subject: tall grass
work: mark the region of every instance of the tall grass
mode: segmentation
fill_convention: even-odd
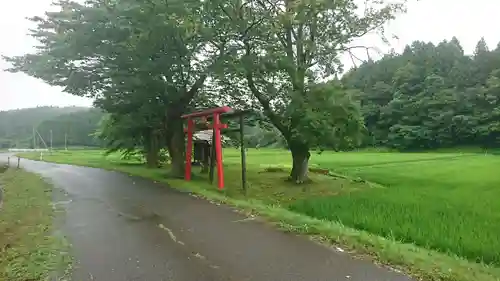
[[[500,265],[500,174],[497,169],[500,165],[500,157],[488,155],[464,155],[460,157],[439,158],[423,161],[386,163],[377,165],[367,165],[361,162],[356,166],[337,166],[333,164],[326,164],[343,172],[385,185],[386,189],[372,189],[361,192],[342,194],[336,196],[309,198],[292,203],[290,209],[318,218],[342,222],[343,224],[384,236],[416,244],[424,247],[458,255],[472,260]]]

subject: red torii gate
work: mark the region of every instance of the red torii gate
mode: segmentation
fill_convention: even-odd
[[[211,115],[213,119],[212,126],[207,126],[213,129],[214,138],[214,143],[212,144],[215,148],[217,167],[218,186],[219,190],[224,189],[224,179],[222,159],[222,142],[221,129],[227,128],[227,124],[221,124],[220,115],[224,113],[228,113],[233,111],[229,106],[223,106],[225,107],[220,107],[192,113],[183,115],[182,118],[187,119],[187,139],[186,152],[185,175],[185,181],[191,181],[191,170],[192,162],[191,164],[193,144],[193,134],[195,130],[194,118],[201,118],[205,119]]]

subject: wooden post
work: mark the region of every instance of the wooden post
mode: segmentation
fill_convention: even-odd
[[[211,184],[213,184],[214,175],[215,161],[215,145],[214,147],[215,141],[215,129],[213,129],[211,145],[210,152],[210,160],[209,179]]]
[[[242,113],[239,117],[240,133],[240,140],[241,158],[242,178],[242,187],[245,193],[246,193],[247,189],[246,168],[246,156],[244,142],[244,117]]]
[[[193,119],[189,118],[188,117],[187,140],[186,151],[185,156],[186,154],[185,173],[185,180],[190,182],[191,178],[191,167],[193,144],[193,137],[194,123]]]

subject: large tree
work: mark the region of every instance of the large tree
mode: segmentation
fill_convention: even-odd
[[[162,130],[172,159],[172,171],[174,175],[183,176],[184,158],[184,140],[181,116],[199,92],[210,73],[223,62],[226,52],[224,39],[212,12],[206,8],[206,2],[196,0],[182,1],[151,1],[127,0],[117,1],[89,0],[82,4],[70,1],[58,1],[60,11],[46,13],[45,17],[35,17],[31,19],[38,25],[31,35],[39,40],[41,45],[35,53],[7,59],[13,63],[13,71],[23,71],[52,85],[63,86],[66,92],[80,96],[88,96],[96,99],[96,104],[110,113],[127,114],[139,108],[146,108],[141,112],[149,112],[146,116],[137,116],[139,123]]]
[[[246,105],[257,105],[285,139],[292,155],[293,163],[290,179],[298,183],[307,180],[308,161],[310,156],[310,149],[327,146],[339,148],[348,145],[357,145],[364,126],[357,107],[351,98],[349,91],[335,82],[324,84],[320,82],[326,78],[341,73],[340,55],[352,48],[351,44],[354,40],[380,28],[398,12],[403,11],[403,4],[377,4],[381,1],[365,1],[365,7],[358,7],[353,0],[338,1],[328,0],[233,0],[229,1],[211,1],[214,6],[223,11],[225,18],[233,32],[233,42],[240,47],[234,58],[234,68],[231,76],[226,73],[219,79],[227,84],[237,84],[240,90],[234,90],[235,95],[245,98]],[[246,81],[246,89],[242,90],[239,79]]]

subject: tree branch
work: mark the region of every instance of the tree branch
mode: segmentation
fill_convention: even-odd
[[[339,50],[343,52],[348,52],[352,61],[354,57],[355,58],[359,61],[364,62],[364,60],[360,59],[360,58],[353,54],[352,50],[355,49],[364,49],[368,60],[372,60],[371,56],[369,51],[372,50],[376,51],[378,55],[383,55],[383,53],[380,49],[373,47],[361,46],[358,45],[354,46],[346,47]]]
[[[253,75],[252,70],[248,65],[245,65],[246,77],[247,83],[250,90],[255,97],[259,102],[264,110],[265,114],[269,119],[283,135],[289,135],[289,132],[286,127],[283,123],[283,120],[279,116],[275,114],[271,107],[269,100],[264,97],[263,93],[260,92],[255,83]],[[246,51],[246,58],[249,59],[251,54],[251,48],[249,43],[246,41],[244,42]]]

